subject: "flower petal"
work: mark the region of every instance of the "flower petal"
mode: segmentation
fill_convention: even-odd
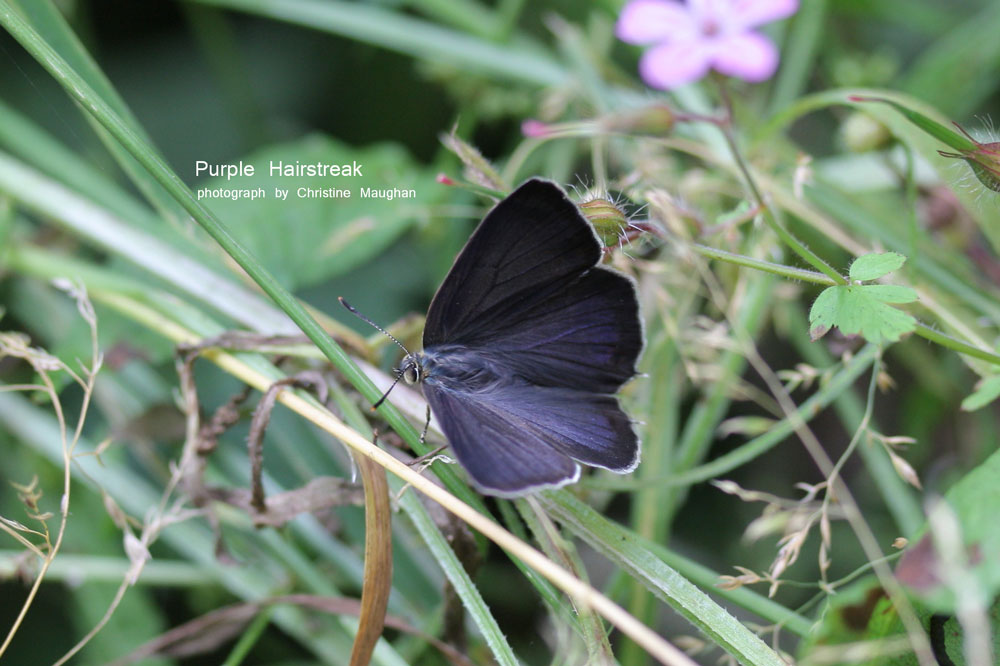
[[[799,4],[799,0],[732,0],[731,14],[733,23],[744,28],[752,28],[770,22],[786,18],[797,11]]]
[[[699,35],[703,38],[711,38],[715,35],[746,31],[744,27],[734,19],[732,8],[733,0],[687,0],[688,9],[699,30]]]
[[[696,24],[685,6],[671,0],[632,0],[623,8],[616,26],[616,36],[623,41],[635,44],[648,44],[682,38],[692,34],[697,30]]]
[[[683,41],[665,44],[653,47],[644,54],[639,64],[640,73],[644,81],[651,86],[661,89],[672,89],[699,79],[708,72],[712,52],[704,41]]]
[[[777,49],[772,42],[762,35],[754,32],[730,35],[715,41],[712,46],[711,64],[713,68],[724,74],[752,82],[758,82],[770,78],[777,68],[779,58]]]

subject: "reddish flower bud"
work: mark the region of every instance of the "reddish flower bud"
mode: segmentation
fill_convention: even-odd
[[[551,133],[549,125],[538,120],[532,119],[528,119],[522,122],[521,128],[523,136],[530,138],[547,138]]]
[[[982,143],[972,138],[961,126],[955,125],[974,145],[972,149],[962,149],[957,153],[938,151],[941,156],[965,160],[979,181],[990,190],[1000,192],[1000,142]]]

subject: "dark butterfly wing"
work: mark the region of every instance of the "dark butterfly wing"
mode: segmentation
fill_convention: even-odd
[[[496,385],[487,390],[471,392],[453,389],[428,381],[423,384],[423,391],[457,458],[481,492],[502,496],[513,496],[544,487],[558,486],[575,481],[580,473],[577,462],[623,473],[635,469],[639,456],[638,441],[628,418],[613,397],[559,388],[536,387],[523,383]]]
[[[511,303],[512,311],[496,317],[492,329],[477,336],[464,339],[461,344],[504,367],[511,373],[539,386],[565,387],[605,394],[613,393],[636,372],[635,364],[644,343],[634,285],[624,275],[595,267],[573,281],[545,293],[537,293]]]
[[[635,287],[624,275],[595,266],[601,255],[600,246],[588,222],[555,184],[537,179],[528,181],[491,209],[467,243],[431,303],[424,332],[424,348],[453,343],[501,360],[513,373],[539,386],[560,386],[611,394],[635,374],[635,364],[643,344]]]
[[[424,334],[424,347],[457,341],[483,328],[482,317],[507,300],[545,284],[577,276],[596,264],[600,256],[600,249],[592,232],[578,210],[553,183],[536,179],[526,182],[492,209],[470,237],[435,296],[428,311]]]

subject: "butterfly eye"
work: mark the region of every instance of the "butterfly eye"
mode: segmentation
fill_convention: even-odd
[[[420,379],[420,370],[419,365],[413,364],[408,366],[404,369],[403,376],[406,383],[411,385],[417,383]]]

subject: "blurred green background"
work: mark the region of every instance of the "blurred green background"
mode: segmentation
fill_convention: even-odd
[[[521,1],[276,2],[229,0],[198,2],[65,1],[57,3],[73,30],[176,173],[195,189],[194,163],[277,159],[363,160],[375,185],[416,187],[418,200],[386,202],[210,202],[210,206],[289,288],[311,305],[366,336],[371,332],[337,305],[342,295],[377,322],[389,324],[424,309],[485,207],[480,199],[435,183],[436,173],[460,178],[461,165],[439,140],[451,130],[502,166],[525,145],[520,123],[530,117],[554,122],[598,116],[658,96],[642,87],[634,74],[639,51],[613,39],[613,24],[621,2]],[[824,209],[864,246],[892,247],[875,229],[889,230],[991,305],[979,311],[945,288],[962,317],[977,323],[994,347],[1000,261],[952,190],[980,199],[971,216],[997,224],[996,196],[978,196],[963,164],[955,163],[943,192],[936,177],[921,171],[910,181],[891,146],[873,155],[852,151],[853,132],[880,131],[840,105],[818,110],[765,137],[769,124],[811,93],[840,88],[885,89],[909,94],[976,133],[989,127],[1000,96],[1000,4],[989,0],[803,0],[799,15],[768,30],[784,49],[779,77],[757,87],[737,85],[737,124],[760,167],[791,183],[796,157],[810,155],[811,168],[839,199]],[[904,456],[919,472],[926,492],[940,492],[995,451],[999,432],[996,406],[968,414],[957,409],[977,377],[954,353],[911,338],[886,354],[895,389],[876,397],[879,431],[917,439]],[[92,443],[115,438],[107,463],[130,468],[139,480],[160,484],[183,439],[179,414],[170,410],[177,381],[170,343],[99,305],[101,344],[111,358],[84,433]],[[79,663],[105,663],[169,628],[240,596],[175,541],[156,543],[153,559],[184,564],[176,571],[150,567],[150,580],[129,592],[107,628],[84,651]],[[267,571],[270,591],[301,589],[303,571],[327,577],[343,594],[356,595],[363,515],[356,506],[331,510],[321,525],[262,536],[237,519],[222,532],[241,563]],[[137,198],[142,197],[64,92],[12,38],[0,34],[0,110],[33,124],[77,157],[81,169]],[[117,583],[90,558],[81,569],[61,571],[42,590],[3,663],[49,664],[71,647],[104,614]],[[775,538],[748,543],[740,535],[761,509],[702,483],[691,487],[662,539],[672,549],[722,574],[735,564],[765,571],[775,554]],[[0,284],[4,329],[21,331],[68,362],[88,354],[87,332],[69,300],[37,275],[8,267]],[[475,578],[515,651],[527,664],[559,663],[552,647],[557,633],[526,579],[494,547]],[[536,174],[572,185],[602,180],[595,163],[612,173],[603,185],[628,190],[626,174],[644,159],[641,144],[596,146],[587,138],[549,142],[527,155],[513,182]],[[286,487],[298,487],[314,472],[346,474],[345,460],[325,437],[279,409],[269,431],[268,471]],[[37,213],[4,215],[5,243],[52,249],[160,287],[165,283]],[[819,290],[798,284],[759,321],[756,344],[775,370],[807,362],[822,368],[839,354],[803,357],[804,309]],[[706,222],[722,220],[743,198],[732,178],[688,156],[672,158],[655,184],[678,194]],[[19,433],[0,431],[0,515],[21,520],[24,510],[9,487],[38,475],[48,510],[57,511],[61,472]],[[414,619],[441,612],[442,577],[408,526],[397,575],[405,579],[390,611]],[[725,477],[783,497],[796,496],[795,484],[824,478],[792,438]],[[97,493],[77,491],[64,552],[121,561],[121,532],[110,521]],[[302,664],[334,654],[289,635],[287,627],[267,629],[244,664]],[[888,540],[902,528],[857,457],[843,471],[876,534]],[[865,375],[841,411],[829,410],[811,424],[836,457],[849,440],[868,389]],[[194,225],[155,218],[173,235],[170,243],[220,271],[229,264]],[[662,376],[650,351],[644,369],[658,381],[679,381],[672,410],[682,423],[705,397],[677,364]],[[216,477],[234,485],[245,483],[244,424],[224,436]],[[205,363],[197,368],[198,390],[207,414],[239,389],[237,381]],[[791,215],[795,231],[835,266],[846,266],[851,256],[822,230]],[[630,585],[588,547],[580,547],[593,579],[628,604]],[[866,562],[845,526],[837,524],[833,580]],[[636,527],[636,500],[596,489],[590,499],[610,517]],[[0,627],[9,627],[28,589],[18,578],[0,578]],[[680,255],[655,239],[638,243],[631,254],[668,274]],[[638,419],[654,423],[658,406],[640,379],[627,398]],[[667,609],[645,617],[667,637],[695,631]],[[793,573],[800,581],[816,581],[816,540],[808,542]],[[711,92],[697,86],[671,98],[679,107],[710,108]],[[232,646],[226,642],[202,655],[154,663],[219,664]],[[793,609],[817,591],[806,585],[782,587],[777,601]],[[420,663],[444,663],[414,639],[402,639],[400,651]],[[741,432],[715,439],[709,458],[731,451],[748,438]],[[725,417],[767,415],[758,403],[734,402]],[[24,366],[3,361],[4,382],[30,381]],[[34,157],[5,135],[0,145],[30,164]],[[63,394],[70,413],[79,408],[80,392],[70,385]],[[680,129],[682,137],[713,146],[701,129]],[[708,298],[689,313],[720,318]],[[352,240],[347,252],[330,244],[339,232]],[[203,524],[197,544],[210,556],[211,541]],[[917,508],[923,495],[908,488],[905,501]],[[396,359],[391,348],[377,358],[386,369]],[[730,267],[719,270],[728,287],[738,280]],[[477,641],[472,660],[487,659],[487,649]],[[642,202],[626,202],[630,212],[643,216]],[[651,350],[663,324],[650,324]],[[4,557],[17,548],[13,542],[0,542]],[[627,651],[622,663],[644,663]],[[746,384],[764,388],[752,371]],[[45,420],[25,410],[25,422]]]

